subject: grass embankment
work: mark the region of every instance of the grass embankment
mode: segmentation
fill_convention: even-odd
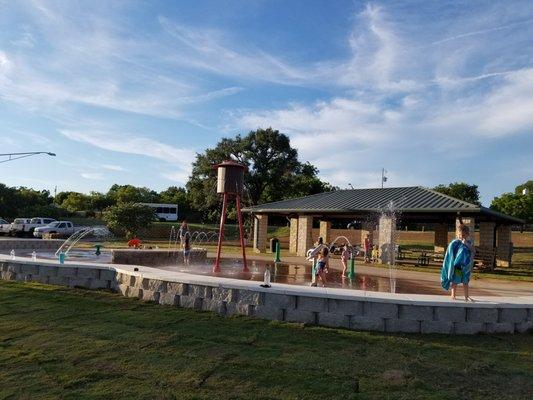
[[[527,399],[533,391],[533,340],[531,335],[504,335],[467,337],[376,334],[271,322],[242,317],[224,318],[213,314],[140,302],[110,293],[33,284],[0,281],[0,399],[90,399],[136,398],[159,399],[400,399]]]

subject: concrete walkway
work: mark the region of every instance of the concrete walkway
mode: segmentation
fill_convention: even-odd
[[[480,273],[474,273],[470,283],[471,296],[500,296],[504,297],[523,296],[533,296],[533,282],[527,282],[498,279],[484,278]],[[427,286],[431,288],[437,288],[442,291],[442,295],[447,295],[449,294],[440,287],[440,276],[438,272],[421,272],[396,269],[394,272],[396,278],[412,282],[418,286]],[[388,268],[384,267],[378,267],[371,264],[366,264],[360,259],[356,259],[356,273],[359,274],[388,278],[390,273]],[[304,257],[294,256],[283,256],[282,261],[284,264],[309,265],[309,262]],[[273,254],[260,254],[247,252],[247,259],[251,260],[266,261],[273,261]],[[330,260],[330,268],[341,271],[343,267],[339,258],[334,258]],[[240,254],[231,253],[227,254],[222,254],[222,258],[229,259],[240,258]],[[459,288],[457,294],[460,299],[463,294],[462,288]],[[216,258],[216,253],[208,253],[208,258]]]

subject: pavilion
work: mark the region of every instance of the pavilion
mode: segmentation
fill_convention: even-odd
[[[254,216],[254,228],[253,247],[255,252],[265,252],[267,247],[267,229],[269,216],[286,216],[290,221],[290,230],[289,251],[303,257],[316,239],[312,234],[313,220],[319,219],[319,235],[327,242],[331,241],[331,220],[350,219],[361,221],[361,244],[366,234],[372,236],[378,222],[377,216],[391,204],[401,215],[401,223],[432,223],[435,227],[435,252],[443,252],[447,245],[449,229],[461,222],[469,226],[472,233],[477,224],[479,228],[479,242],[475,245],[480,249],[494,253],[495,264],[499,266],[509,266],[511,261],[511,225],[524,224],[522,220],[500,213],[488,208],[463,201],[426,188],[413,187],[379,188],[344,190],[332,191],[298,198],[263,204],[243,209]]]

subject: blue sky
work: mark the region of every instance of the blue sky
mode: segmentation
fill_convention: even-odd
[[[56,158],[40,157],[0,164],[0,182],[52,190],[105,191],[114,183],[141,185],[159,190],[186,182],[195,153],[212,146],[222,137],[270,126],[289,135],[301,158],[318,166],[321,178],[340,187],[374,187],[380,184],[381,167],[387,168],[390,186],[420,185],[429,187],[457,180],[478,184],[484,204],[489,205],[492,198],[533,177],[533,2],[527,1],[265,1],[20,1],[0,0],[0,153],[43,150],[58,153]]]

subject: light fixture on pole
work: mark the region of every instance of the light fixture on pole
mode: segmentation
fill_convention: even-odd
[[[384,187],[384,183],[387,182],[388,179],[386,175],[387,172],[388,171],[383,168],[382,167],[381,182],[381,187],[382,189]]]
[[[19,159],[28,157],[40,154],[45,154],[51,156],[56,156],[56,154],[51,152],[20,152],[18,153],[4,153],[0,154],[0,157],[6,157],[8,158],[4,160],[0,160],[0,163],[3,163],[16,160]]]

